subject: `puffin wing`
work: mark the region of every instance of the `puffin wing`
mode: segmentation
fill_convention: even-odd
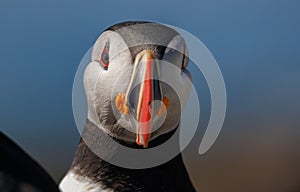
[[[0,192],[41,192],[39,191],[47,192],[59,192],[58,187],[56,184],[44,169],[25,152],[15,143],[1,132],[0,133]]]

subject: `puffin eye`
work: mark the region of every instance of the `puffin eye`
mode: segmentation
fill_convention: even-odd
[[[177,66],[182,69],[183,69],[182,62],[183,64],[183,59],[184,59],[183,57],[184,55],[178,51],[172,48],[167,48],[165,52],[164,57],[163,57],[165,61],[167,61]]]
[[[103,66],[105,70],[107,70],[109,65],[109,42],[106,42],[105,46],[101,54],[100,61],[101,65]]]
[[[183,70],[187,67],[189,59],[188,58],[188,52],[184,39],[179,35],[177,35],[171,40],[166,49],[163,58],[163,60],[169,61],[171,63],[175,64],[175,65]]]

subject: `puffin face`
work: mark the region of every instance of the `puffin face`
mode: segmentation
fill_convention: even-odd
[[[103,129],[111,136],[117,139],[128,142],[135,142],[139,145],[148,146],[148,142],[160,135],[170,132],[178,126],[180,120],[181,112],[190,92],[190,76],[186,68],[188,61],[187,56],[187,49],[184,40],[176,31],[161,24],[137,22],[128,22],[115,25],[104,31],[97,40],[93,47],[92,56],[92,62],[86,67],[84,75],[84,85],[88,103],[88,119]]]

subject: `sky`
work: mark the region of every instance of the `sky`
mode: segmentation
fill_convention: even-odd
[[[94,1],[39,1],[35,0],[17,1],[2,0],[0,4],[0,86],[1,90],[0,109],[0,130],[15,141],[47,170],[58,182],[70,165],[79,140],[79,135],[72,115],[72,87],[75,74],[81,59],[104,29],[118,22],[132,20],[154,21],[179,27],[193,34],[205,44],[215,57],[223,74],[226,85],[228,106],[224,126],[214,146],[204,155],[196,154],[209,114],[209,94],[204,91],[201,100],[202,127],[185,153],[192,180],[199,190],[210,192],[217,191],[299,191],[300,187],[300,128],[300,61],[299,46],[300,23],[299,0],[281,0],[175,1]],[[193,77],[197,85],[207,89],[204,77]]]

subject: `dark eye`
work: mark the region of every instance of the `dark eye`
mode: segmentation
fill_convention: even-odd
[[[178,51],[172,48],[167,48],[164,55],[163,59],[166,61],[171,63],[177,66],[182,69],[183,68],[182,63],[183,61],[183,57],[184,55]]]
[[[105,46],[101,54],[100,61],[101,64],[104,68],[105,69],[107,70],[109,65],[109,42],[106,42]]]

